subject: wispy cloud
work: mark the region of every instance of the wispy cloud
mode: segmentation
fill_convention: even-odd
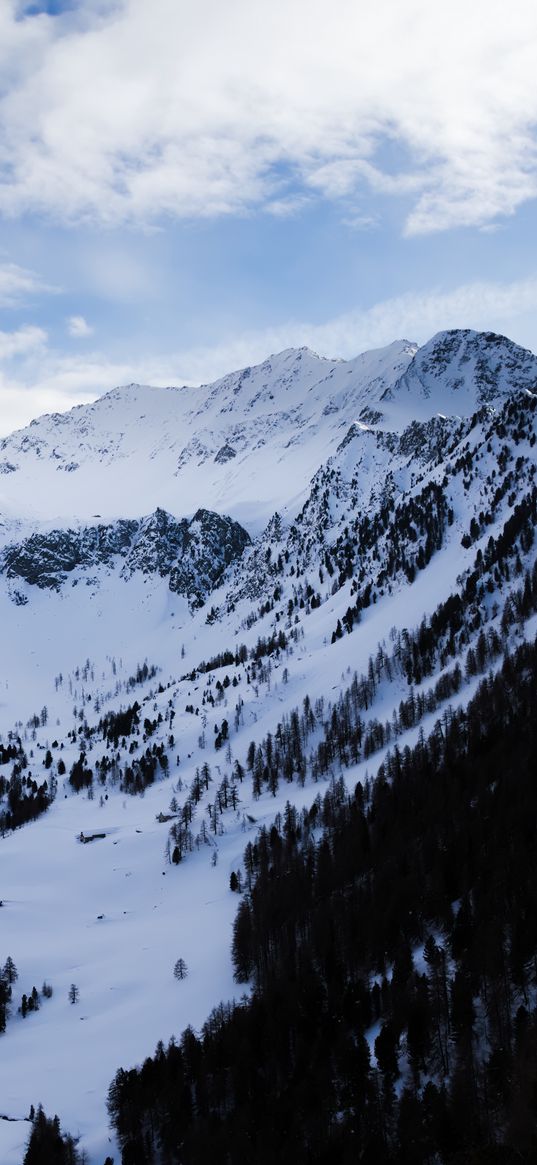
[[[306,345],[324,356],[350,358],[365,350],[383,346],[398,338],[423,343],[437,331],[456,327],[509,332],[514,328],[519,340],[520,322],[526,315],[537,312],[537,276],[510,283],[473,282],[451,289],[433,288],[388,299],[366,309],[358,307],[321,324],[292,320],[277,326],[235,336],[217,347],[192,349],[177,355],[177,366],[182,378],[189,383],[211,380],[234,368],[260,361],[268,354],[294,346]]]
[[[92,335],[94,331],[93,327],[89,325],[85,318],[81,315],[73,315],[68,318],[67,325],[69,335],[78,339],[85,339]]]
[[[537,38],[537,8],[532,0],[517,0],[507,13],[501,0],[451,0],[450,4],[431,4],[429,0],[378,0],[373,4],[318,0],[228,0],[152,0],[117,0],[113,3],[87,3],[64,15],[15,18],[15,4],[3,4],[0,15],[0,67],[4,84],[0,101],[0,209],[9,216],[36,210],[63,220],[150,223],[164,216],[218,216],[264,207],[277,215],[299,207],[301,198],[324,197],[344,202],[345,212],[363,213],[364,190],[411,199],[405,230],[411,235],[463,225],[479,226],[514,213],[522,203],[537,196],[535,45]],[[385,160],[396,144],[399,166]]]
[[[0,260],[0,307],[16,307],[31,298],[39,294],[56,292],[58,289],[46,283],[34,272],[11,262]]]

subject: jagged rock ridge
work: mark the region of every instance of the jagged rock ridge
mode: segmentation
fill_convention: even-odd
[[[120,520],[113,524],[34,533],[17,545],[11,545],[5,548],[0,559],[0,570],[11,580],[20,580],[31,586],[58,590],[75,571],[119,566],[123,578],[129,578],[135,571],[170,578],[170,589],[188,597],[191,602],[201,603],[220,580],[225,568],[241,554],[250,541],[249,535],[237,522],[203,509],[198,510],[191,520],[184,519],[177,521],[162,509],[157,509],[153,514],[138,521]]]

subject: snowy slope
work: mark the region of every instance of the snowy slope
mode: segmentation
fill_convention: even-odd
[[[148,387],[135,384],[114,390],[90,406],[79,406],[66,414],[43,417],[0,443],[0,513],[7,517],[49,519],[138,517],[160,506],[177,517],[189,516],[201,506],[230,514],[249,528],[259,529],[276,509],[284,507],[303,491],[316,468],[336,446],[364,400],[377,399],[397,379],[415,353],[415,347],[403,341],[351,361],[329,361],[306,349],[289,349],[253,368],[246,368],[200,389]]]
[[[250,778],[232,778],[236,760],[244,767],[250,741],[259,742],[308,697],[326,713],[357,672],[379,672],[366,722],[391,720],[410,687],[396,659],[402,641],[453,594],[463,595],[469,617],[457,647],[464,682],[456,700],[466,702],[478,682],[465,663],[483,625],[517,640],[535,631],[535,616],[503,618],[507,600],[524,583],[519,567],[533,566],[535,553],[527,522],[508,537],[504,532],[522,502],[531,510],[536,468],[535,358],[501,338],[463,332],[442,334],[419,351],[404,343],[348,361],[326,361],[305,350],[288,352],[199,390],[128,387],[62,417],[45,417],[3,443],[2,509],[10,515],[3,542],[20,549],[27,538],[68,528],[83,539],[108,519],[134,522],[126,555],[102,555],[62,573],[53,587],[1,573],[2,669],[0,677],[0,744],[20,738],[33,779],[57,779],[57,796],[45,814],[2,839],[2,963],[10,954],[20,970],[5,1034],[0,1037],[0,1114],[22,1119],[39,1101],[80,1139],[90,1165],[119,1154],[108,1127],[105,1092],[115,1070],[139,1062],[189,1023],[198,1028],[218,1001],[236,996],[228,947],[237,898],[229,889],[230,872],[239,868],[245,843],[290,800],[309,806],[319,790],[311,772],[255,799]],[[219,514],[241,515],[252,538],[223,575],[216,575],[205,603],[197,607],[169,586],[172,571],[185,566],[176,522],[208,504]],[[198,839],[177,867],[169,862],[168,835],[206,763],[212,780],[195,807],[191,836]],[[126,770],[155,746],[164,749],[168,762],[141,796],[126,792]],[[113,744],[103,736],[102,717],[136,702],[141,706],[138,730]],[[0,1162],[21,1165],[29,1125],[0,1121]],[[47,979],[54,995],[24,1020],[17,1010],[21,998]],[[376,771],[385,747],[344,772],[350,786]],[[68,774],[82,753],[94,779],[76,794]],[[224,776],[236,786],[237,806],[214,810]],[[415,691],[427,693],[449,666],[438,657]],[[190,967],[186,981],[175,980],[172,965],[182,956]],[[106,835],[86,845],[77,840],[81,831]],[[490,550],[499,539],[510,568]],[[81,999],[71,1006],[67,989],[75,982]],[[417,739],[417,724],[400,738],[402,745]],[[214,747],[226,719],[228,742]],[[432,710],[421,721],[426,732],[435,722]],[[13,764],[4,763],[0,775],[8,780]],[[199,538],[188,570],[199,561]],[[356,622],[344,620],[358,603]]]

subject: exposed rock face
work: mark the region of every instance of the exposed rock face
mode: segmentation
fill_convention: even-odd
[[[413,457],[424,464],[430,462],[436,457],[442,457],[461,428],[461,424],[454,418],[436,416],[425,422],[413,422],[404,430],[399,440],[399,452],[404,459]]]
[[[236,457],[236,450],[228,443],[227,443],[221,447],[215,456],[214,461],[218,464],[223,464]]]
[[[79,567],[108,566],[117,555],[125,555],[130,547],[137,528],[137,522],[121,520],[113,524],[89,527],[78,530],[53,530],[47,533],[35,533],[17,545],[8,546],[2,554],[2,571],[10,578],[19,578],[31,585],[46,588],[59,589],[69,573]]]
[[[184,552],[189,524],[186,518],[178,521],[163,509],[158,509],[148,517],[141,520],[130,548],[122,571],[123,577],[130,577],[137,569],[146,574],[157,574],[163,577],[167,576]]]
[[[170,589],[186,596],[195,604],[201,604],[220,579],[227,566],[241,555],[250,541],[249,535],[236,521],[201,508],[191,520],[183,519],[179,521],[162,509],[157,509],[153,514],[140,520],[121,520],[111,524],[33,534],[18,544],[6,547],[0,560],[0,569],[10,579],[20,579],[30,585],[59,590],[74,570],[114,566],[123,558],[122,577],[128,578],[138,571],[144,574],[170,578]]]
[[[170,590],[186,595],[195,604],[201,604],[207,596],[218,584],[227,566],[240,557],[250,541],[250,537],[241,525],[230,518],[204,509],[199,509],[189,525],[182,556],[170,575]]]

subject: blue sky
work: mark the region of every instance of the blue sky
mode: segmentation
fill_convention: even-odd
[[[537,351],[536,88],[537,13],[534,4],[515,0],[505,24],[505,8],[494,0],[430,4],[428,0],[255,0],[88,0],[2,1],[0,20],[0,428],[4,433],[43,411],[67,408],[125,382],[199,383],[287,346],[307,344],[323,354],[347,357],[402,337],[422,342],[442,327],[465,326],[499,330]]]

